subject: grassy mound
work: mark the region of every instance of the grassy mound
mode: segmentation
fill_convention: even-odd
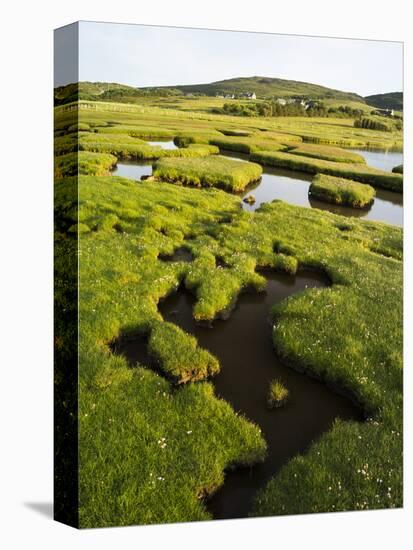
[[[339,162],[350,163],[365,164],[365,160],[363,156],[359,154],[336,147],[332,147],[313,144],[303,144],[288,150],[288,153],[330,161]]]
[[[211,144],[219,147],[220,149],[245,153],[249,154],[253,152],[262,150],[281,151],[286,149],[285,145],[275,140],[261,138],[260,136],[249,137],[230,137],[214,138],[210,140]]]
[[[213,156],[200,159],[162,159],[155,164],[153,170],[153,174],[156,178],[171,182],[198,187],[215,187],[222,188],[231,192],[241,192],[251,183],[258,180],[261,177],[262,169],[259,165],[248,162],[241,163],[222,156]]]
[[[192,336],[187,334],[172,323],[161,322],[155,324],[152,328],[149,340],[149,351],[156,359],[164,373],[178,384],[204,379],[219,372],[219,364],[217,359],[207,351],[198,347],[196,339]]]
[[[373,202],[375,195],[375,189],[367,184],[363,184],[353,181],[322,174],[318,174],[312,182],[309,189],[309,193],[318,200],[325,202],[358,208],[366,208]]]
[[[54,177],[57,178],[65,176],[73,176],[78,174],[99,176],[108,175],[110,171],[117,163],[117,158],[110,154],[96,153],[81,151],[79,153],[75,152],[65,154],[60,156],[56,156],[54,162]]]
[[[344,163],[335,162],[301,156],[289,153],[264,151],[265,152],[256,152],[251,155],[251,160],[266,165],[287,168],[314,174],[320,173],[335,176],[346,178],[364,183],[368,183],[376,187],[392,190],[398,192],[402,192],[403,188],[403,179],[402,175],[383,171],[365,165]]]

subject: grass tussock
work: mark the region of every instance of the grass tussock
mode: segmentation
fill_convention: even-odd
[[[303,144],[299,146],[289,149],[288,153],[299,155],[306,157],[316,158],[329,161],[348,163],[365,164],[365,160],[362,155],[337,147],[325,146],[313,144]]]
[[[393,174],[394,173],[401,174],[403,174],[403,164],[400,165],[396,166],[392,169]]]
[[[374,201],[375,193],[375,189],[367,184],[363,184],[353,181],[322,174],[318,174],[313,180],[309,189],[309,194],[315,198],[324,202],[357,208],[367,208]]]
[[[268,392],[267,403],[269,408],[279,408],[285,405],[289,397],[289,390],[285,387],[283,383],[277,379],[271,381]]]
[[[241,163],[225,157],[219,156],[211,156],[200,159],[162,159],[155,164],[153,170],[153,174],[157,179],[197,187],[216,187],[224,189],[231,192],[242,192],[247,186],[261,177],[262,169],[259,165],[248,162]]]
[[[117,163],[117,159],[114,155],[81,151],[78,153],[70,153],[55,157],[54,166],[54,177],[57,178],[70,176],[74,176],[78,174],[100,176],[108,175]]]
[[[212,354],[205,350],[198,347],[196,339],[192,336],[186,333],[174,324],[165,322],[160,322],[153,325],[150,336],[148,348],[151,355],[155,358],[161,369],[167,377],[179,384],[205,379],[218,373],[220,369],[218,361]]]
[[[286,150],[286,145],[271,139],[264,139],[259,136],[257,137],[232,137],[214,138],[210,140],[211,144],[216,146],[223,150],[235,151],[249,154],[255,151],[267,150],[278,151]]]

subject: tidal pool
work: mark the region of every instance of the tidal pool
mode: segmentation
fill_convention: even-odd
[[[346,398],[334,392],[325,385],[280,363],[277,359],[273,347],[269,314],[272,305],[293,294],[309,288],[323,288],[329,284],[323,275],[310,271],[303,271],[293,276],[264,271],[267,281],[266,291],[261,293],[242,293],[228,319],[214,321],[211,326],[199,325],[193,320],[192,311],[195,300],[194,296],[182,286],[159,304],[159,310],[165,320],[174,323],[197,338],[199,344],[217,356],[221,366],[221,372],[212,379],[217,395],[230,403],[236,412],[244,415],[260,427],[268,445],[268,453],[265,461],[252,467],[231,469],[226,473],[224,485],[205,504],[216,519],[247,517],[251,510],[253,501],[258,489],[262,487],[294,456],[305,451],[321,434],[330,428],[337,417],[346,420],[362,420],[363,416],[359,408]],[[119,340],[114,349],[126,356],[132,366],[138,361],[150,366],[152,359],[147,355],[145,342],[139,338],[135,340]],[[290,391],[290,399],[282,409],[269,410],[266,401],[269,384],[273,378],[279,378]]]
[[[356,209],[325,203],[309,197],[308,191],[312,179],[311,175],[301,172],[264,166],[262,178],[258,184],[249,188],[241,197],[244,198],[251,194],[255,197],[255,204],[249,204],[242,202],[242,207],[249,212],[257,209],[264,203],[278,199],[295,205],[329,211],[338,214],[348,217],[354,217],[383,222],[399,226],[403,226],[403,194],[385,190],[376,189],[376,196],[372,205],[367,209]],[[111,174],[139,180],[144,176],[150,176],[152,172],[152,166],[150,162],[124,161],[118,163]],[[239,161],[248,161],[248,155],[223,151],[223,155]],[[380,155],[401,155],[398,153],[393,153],[363,151],[366,153]],[[393,156],[393,161],[397,162]]]

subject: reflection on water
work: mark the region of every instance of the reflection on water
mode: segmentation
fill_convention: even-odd
[[[123,160],[122,162],[118,162],[116,166],[112,172],[112,175],[116,176],[120,176],[132,179],[140,180],[142,176],[150,176],[152,173],[152,164],[144,163],[140,163],[136,161],[127,161]]]
[[[391,172],[394,167],[403,164],[403,153],[394,151],[387,151],[359,149],[350,149],[353,151],[361,155],[365,158],[367,164],[375,168]]]
[[[172,140],[167,140],[169,141],[147,141],[148,145],[154,146],[158,146],[162,148],[162,149],[171,150],[176,149],[178,148]]]

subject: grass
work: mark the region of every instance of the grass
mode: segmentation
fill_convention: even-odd
[[[402,231],[384,224],[348,220],[343,232],[342,217],[274,202],[253,215],[239,210],[239,199],[215,189],[200,190],[146,181],[138,185],[121,178],[85,178],[81,179],[79,221],[98,230],[80,236],[81,262],[81,485],[83,526],[201,519],[208,517],[196,495],[216,487],[222,482],[222,469],[230,463],[262,460],[264,446],[257,431],[214,397],[209,385],[190,383],[171,394],[169,382],[143,368],[128,369],[123,359],[110,354],[104,346],[124,331],[149,330],[161,321],[155,304],[183,281],[198,296],[194,314],[198,319],[212,319],[231,304],[241,289],[266,283],[255,271],[255,266],[276,265],[283,270],[282,258],[294,258],[299,264],[326,270],[333,282],[332,288],[305,292],[285,300],[274,313],[274,340],[278,354],[288,363],[348,393],[362,405],[370,419],[366,424],[351,423],[339,424],[304,456],[289,463],[278,477],[259,496],[254,511],[257,515],[317,510],[356,509],[362,501],[366,508],[401,505],[401,437],[394,434],[401,433],[401,315],[402,295]],[[169,254],[184,243],[192,249],[194,262],[165,263],[157,259],[158,254]],[[374,494],[357,471],[368,463],[370,479],[381,479],[392,488],[392,498],[373,480]],[[312,459],[318,445],[326,446],[321,463]],[[223,257],[230,268],[215,268],[215,256]],[[169,480],[151,486],[151,473]],[[157,441],[165,436],[168,446],[160,452]],[[197,431],[198,439],[187,441],[187,430]],[[340,483],[346,493],[327,491]],[[231,224],[216,223],[231,216]],[[295,475],[299,476],[302,486],[297,486]]]
[[[403,164],[397,166],[395,166],[392,170],[393,173],[403,174]]]
[[[73,176],[78,174],[85,174],[99,176],[108,175],[110,171],[117,164],[117,159],[114,155],[81,151],[78,153],[73,152],[59,156],[55,156],[54,171],[54,177],[59,178],[65,176]]]
[[[134,137],[128,134],[118,133],[108,134],[104,133],[94,134],[82,134],[79,140],[79,146],[80,150],[85,150],[94,152],[107,153],[114,155],[119,159],[134,159],[138,160],[157,159],[164,157],[200,157],[218,153],[219,149],[211,145],[203,144],[191,144],[186,147],[178,149],[164,149],[159,146],[153,146],[142,140]]]
[[[220,149],[240,152],[249,154],[255,151],[266,150],[270,150],[277,151],[286,149],[285,144],[269,139],[265,139],[260,136],[256,137],[232,137],[214,138],[210,140],[211,144],[216,146]]]
[[[285,387],[281,381],[275,379],[270,382],[267,401],[269,408],[277,408],[281,407],[285,404],[288,399],[289,395],[289,390]]]
[[[148,350],[154,356],[162,371],[176,383],[183,383],[205,379],[216,374],[220,371],[218,360],[206,350],[198,347],[196,339],[183,331],[178,327],[172,323],[160,322],[154,325],[151,329]]]
[[[175,289],[189,268],[186,263],[171,263],[160,261],[157,255],[171,253],[195,227],[202,236],[223,217],[236,213],[238,201],[232,196],[213,189],[203,191],[153,183],[135,184],[129,180],[113,177],[81,177],[79,181],[80,208],[78,215],[69,199],[77,180],[68,178],[56,182],[60,229],[63,240],[72,239],[67,229],[78,221],[93,230],[79,235],[80,257],[80,410],[80,525],[86,527],[209,519],[201,497],[215,490],[223,482],[225,469],[237,464],[248,465],[264,460],[266,444],[258,428],[234,412],[228,404],[214,395],[213,386],[207,382],[176,385],[168,380],[182,381],[183,367],[207,366],[210,375],[218,368],[216,359],[196,346],[195,340],[172,325],[163,322],[156,308],[159,299]],[[150,334],[150,347],[169,380],[141,365],[130,368],[123,357],[111,354],[109,344],[121,335],[136,333]],[[175,376],[175,367],[179,369],[180,380]],[[199,380],[199,371],[192,375]]]
[[[353,181],[322,174],[318,174],[313,180],[309,189],[309,193],[315,198],[324,202],[357,208],[366,208],[374,201],[375,193],[375,189],[367,184],[363,184]]]
[[[153,168],[153,175],[160,180],[198,187],[217,187],[222,188],[231,192],[241,192],[251,183],[258,180],[261,177],[262,169],[259,165],[248,162],[241,163],[237,161],[221,156],[213,156],[200,159],[162,159],[156,163]]]
[[[402,192],[403,188],[403,178],[401,174],[390,173],[361,164],[353,164],[329,161],[307,157],[303,157],[289,153],[264,151],[253,153],[250,158],[254,161],[264,165],[287,168],[305,172],[312,174],[323,174],[350,179],[364,183],[368,183],[375,187],[387,189],[397,192]]]
[[[294,154],[302,156],[337,162],[365,164],[365,159],[362,155],[336,147],[332,147],[312,144],[303,144],[299,146],[289,149],[288,152]]]
[[[195,294],[194,318],[209,321],[229,309],[242,289],[265,289],[265,280],[255,268],[270,267],[294,274],[300,266],[325,271],[333,283],[330,288],[307,290],[282,302],[272,312],[274,347],[281,360],[294,368],[320,380],[357,401],[366,413],[366,423],[338,422],[303,454],[293,458],[257,496],[251,515],[270,515],[397,507],[402,506],[402,340],[403,234],[400,228],[293,206],[277,201],[264,205],[256,212],[242,211],[240,198],[213,187],[197,189],[153,181],[135,182],[112,176],[83,176],[56,180],[56,268],[64,277],[68,246],[79,238],[80,326],[79,355],[79,450],[80,526],[90,527],[201,520],[210,518],[202,497],[215,491],[224,482],[224,470],[239,465],[252,465],[265,459],[266,445],[260,430],[214,394],[213,384],[205,378],[215,374],[220,365],[186,333],[163,321],[157,306],[160,300],[183,284]],[[394,146],[401,134],[351,128],[352,120],[256,119],[252,120],[209,114],[202,110],[203,100],[180,101],[179,108],[162,108],[149,98],[144,105],[81,103],[78,120],[94,129],[156,128],[178,136],[219,137],[219,129],[248,131],[253,136],[283,134],[363,146],[370,143]],[[111,344],[121,335],[146,334],[159,368],[156,372],[141,364],[131,369],[124,357],[111,353]],[[69,126],[76,123],[67,106],[56,108],[56,148],[61,154],[73,152],[76,134],[63,135]],[[185,178],[193,167],[214,161],[214,183],[222,176],[219,156],[194,159],[161,159],[159,163],[186,164]],[[80,132],[85,144],[102,133],[101,145],[113,139],[120,150],[125,132],[113,133]],[[193,262],[166,262],[159,259],[182,246],[191,250]],[[56,296],[66,312],[74,305],[72,285],[60,285]],[[358,165],[326,162],[348,171],[363,169]],[[324,162],[289,154],[298,162]],[[216,258],[224,260],[226,269],[220,268]],[[130,138],[138,146],[141,137]],[[56,337],[60,343],[60,325]]]

